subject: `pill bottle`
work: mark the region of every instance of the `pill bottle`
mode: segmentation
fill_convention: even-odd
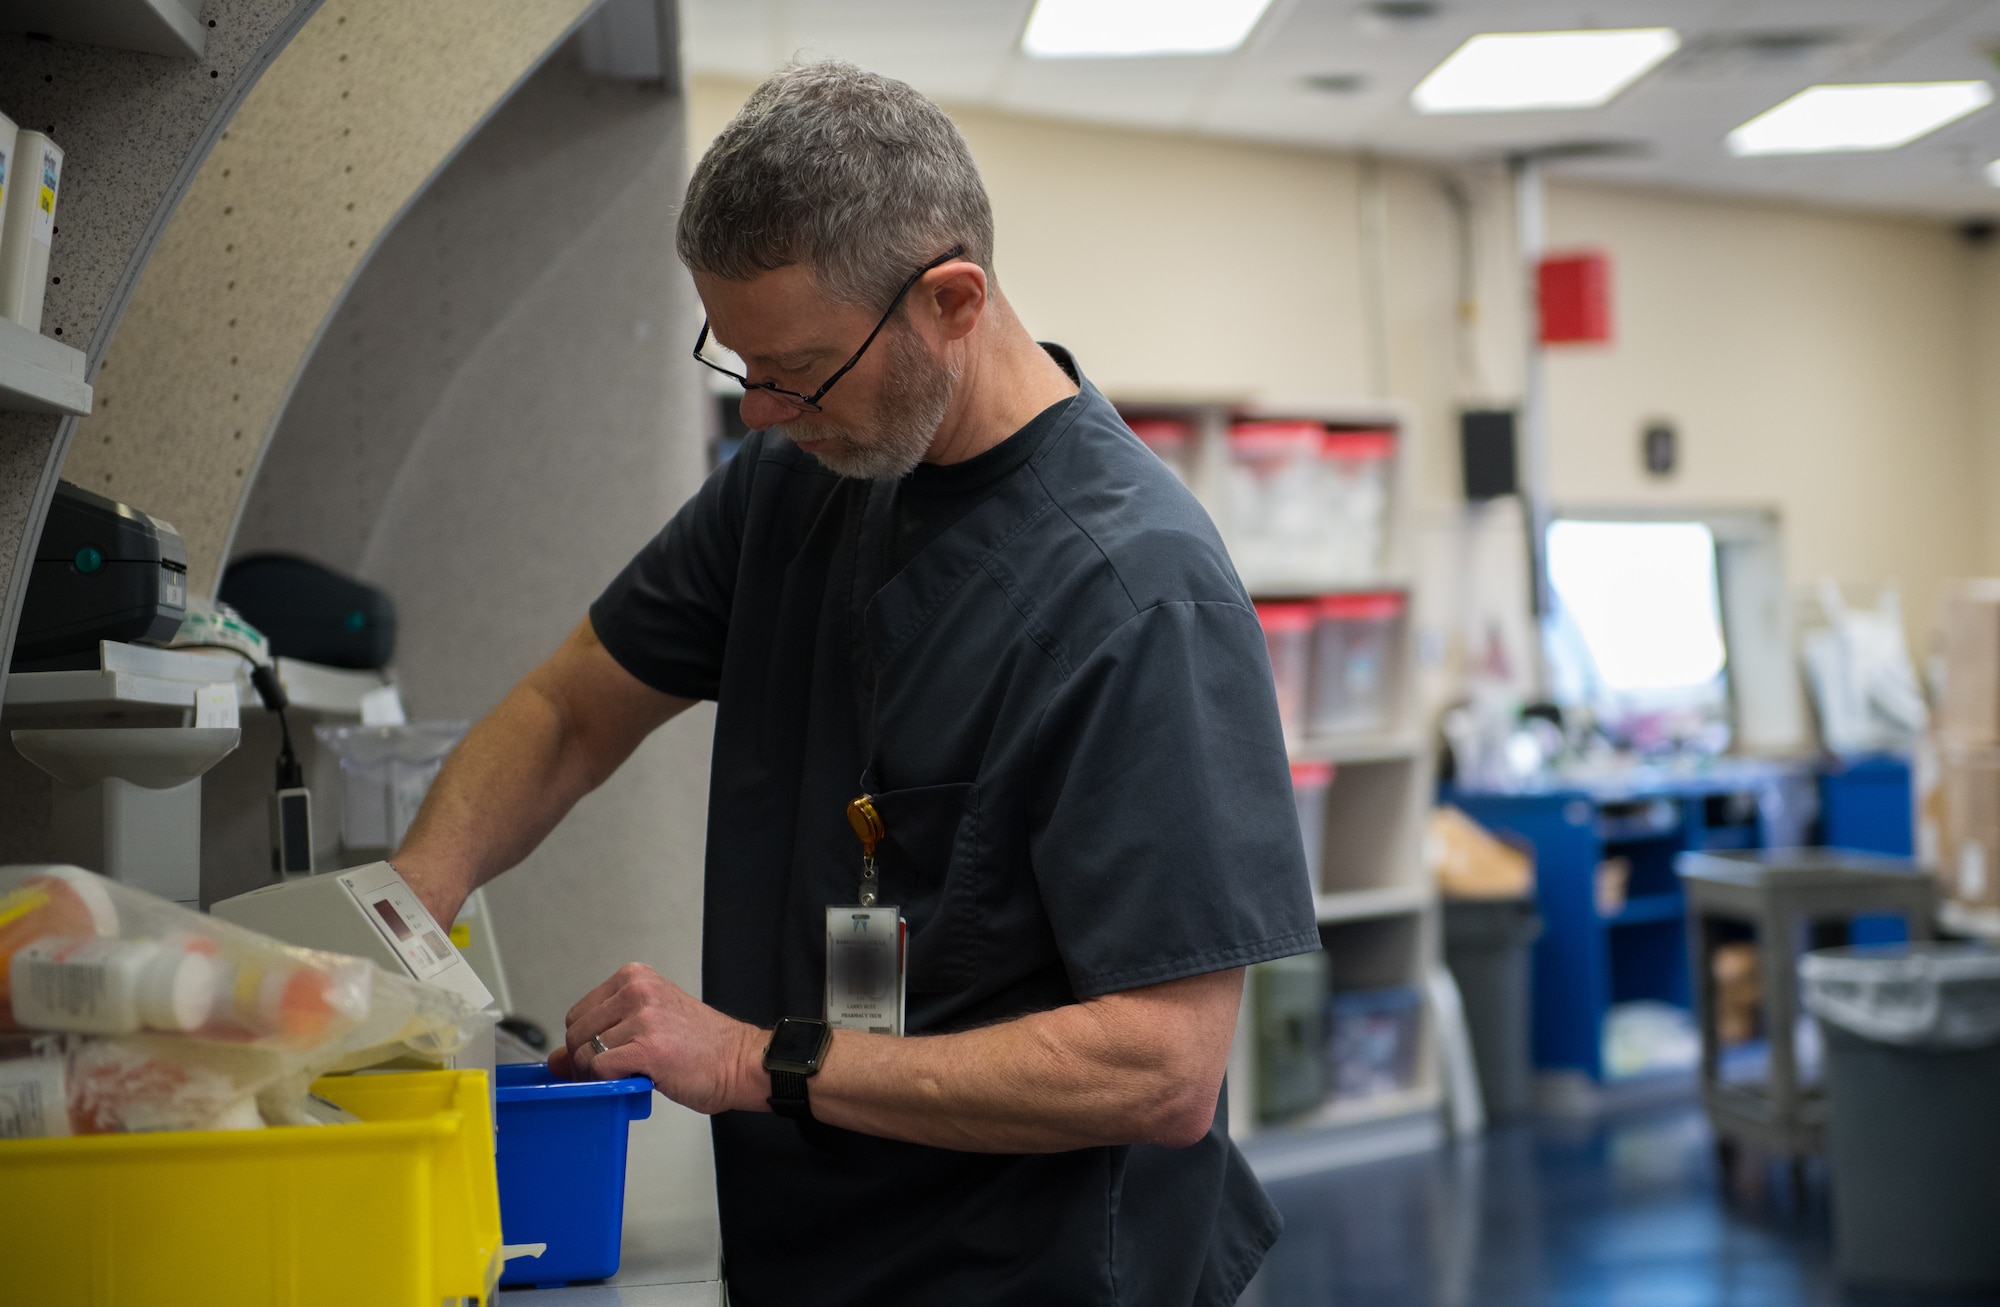
[[[281,1036],[290,1039],[314,1040],[322,1034],[341,1010],[333,994],[334,982],[324,971],[312,965],[251,955],[223,959],[220,965],[213,1006],[203,1034],[243,1037]]]
[[[154,941],[50,936],[33,942],[16,953],[10,963],[11,1002],[15,1023],[26,1028],[107,1034],[133,1033],[141,1028],[179,1032],[195,1030],[207,1020],[214,1004],[218,969],[213,957]]]
[[[10,1024],[9,976],[13,956],[26,946],[49,935],[76,938],[112,936],[118,932],[118,914],[103,880],[95,874],[75,867],[52,866],[24,879],[13,888],[0,893],[0,1028]]]

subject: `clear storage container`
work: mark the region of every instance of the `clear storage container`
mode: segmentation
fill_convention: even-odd
[[[1316,894],[1321,891],[1328,792],[1334,778],[1334,765],[1324,762],[1296,762],[1291,765],[1292,783],[1310,881]]]
[[[1288,744],[1296,744],[1306,733],[1308,688],[1311,672],[1311,639],[1317,611],[1311,602],[1259,603],[1256,610],[1267,644],[1267,650],[1274,678],[1280,721]]]
[[[350,854],[393,849],[402,842],[445,758],[467,731],[466,721],[450,721],[384,725],[315,726],[315,739],[338,757],[341,774],[341,843]]]
[[[1326,596],[1319,601],[1313,640],[1313,667],[1309,690],[1309,733],[1315,737],[1385,730],[1392,724],[1401,682],[1398,653],[1405,612],[1405,595],[1394,591]]]
[[[1191,482],[1195,450],[1194,431],[1188,423],[1166,418],[1134,418],[1127,421],[1129,427],[1149,449],[1171,468],[1184,483]]]
[[[1323,515],[1323,529],[1320,536],[1321,565],[1330,580],[1365,583],[1381,574],[1391,466],[1395,449],[1395,434],[1390,431],[1348,431],[1327,431],[1320,443],[1318,466],[1318,495]]]
[[[1411,1089],[1415,1083],[1421,1024],[1421,997],[1413,987],[1335,992],[1328,1001],[1328,1081],[1331,1097],[1337,1101],[1360,1101]]]
[[[1228,439],[1229,459],[1227,507],[1228,543],[1240,574],[1256,587],[1300,581],[1311,584],[1322,571],[1326,517],[1319,475],[1320,450],[1327,433],[1323,423],[1291,421],[1242,422],[1231,427]]]

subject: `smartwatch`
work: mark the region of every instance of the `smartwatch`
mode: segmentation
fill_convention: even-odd
[[[823,1019],[779,1018],[764,1055],[763,1066],[770,1076],[772,1091],[766,1101],[776,1114],[795,1120],[812,1120],[807,1091],[807,1080],[818,1072],[831,1037],[831,1026]]]

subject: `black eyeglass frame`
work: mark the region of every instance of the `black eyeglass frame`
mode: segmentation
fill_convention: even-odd
[[[710,337],[709,322],[705,318],[693,352],[695,361],[738,382],[746,391],[762,390],[787,399],[809,413],[821,413],[820,401],[831,388],[858,363],[888,322],[907,294],[926,273],[964,255],[964,246],[958,245],[913,272],[897,292],[871,332],[854,354],[810,396],[781,387],[772,382],[751,382],[746,376],[707,360],[702,353]]]

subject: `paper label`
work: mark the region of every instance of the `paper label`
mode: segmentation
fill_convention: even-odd
[[[53,216],[55,208],[62,156],[52,148],[43,148],[39,196],[30,229],[31,237],[45,245],[51,244],[54,232]],[[35,180],[31,176],[30,185]]]
[[[42,1057],[0,1062],[0,1140],[12,1139],[66,1137],[71,1133],[66,1105],[64,1066],[60,1060]]]
[[[43,938],[16,952],[9,970],[14,1020],[21,1026],[39,1029],[59,1029],[95,1033],[129,1033],[138,1029],[139,1021],[121,987],[114,988],[112,970],[119,958],[136,946],[122,939],[77,939]]]
[[[425,909],[406,886],[399,883],[357,895],[365,914],[403,961],[412,976],[419,981],[430,980],[458,960],[458,955]]]
[[[401,725],[406,723],[407,719],[398,688],[393,685],[386,685],[366,692],[361,696],[359,706],[363,725]]]
[[[160,570],[159,597],[161,606],[186,608],[186,573],[164,566]]]
[[[200,728],[236,728],[240,725],[238,690],[234,681],[203,686],[195,694],[195,727]]]
[[[825,1020],[836,1028],[895,1035],[903,1034],[905,1007],[904,946],[906,929],[896,906],[830,906],[826,909],[827,933]]]

